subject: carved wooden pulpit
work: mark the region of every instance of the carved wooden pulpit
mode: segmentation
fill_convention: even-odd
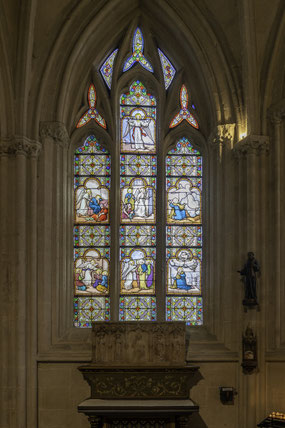
[[[186,338],[186,328],[184,322],[120,322],[93,323],[92,334],[92,363],[78,368],[91,387],[91,397],[83,402],[78,407],[78,411],[87,415],[92,428],[111,427],[152,427],[156,428],[173,426],[182,427],[192,426],[188,422],[189,416],[200,409],[189,397],[189,392],[192,386],[197,382],[198,366],[187,364],[185,359],[188,344]]]

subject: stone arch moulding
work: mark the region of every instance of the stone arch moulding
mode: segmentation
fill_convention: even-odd
[[[1,12],[0,21],[0,53],[1,57],[0,68],[0,96],[1,100],[0,113],[0,137],[6,138],[9,137],[15,133],[15,121],[13,105],[14,94],[13,93],[12,76],[9,68],[8,51],[8,43],[7,34],[9,33],[7,30],[7,24],[5,20],[5,15]]]
[[[268,256],[270,263],[274,268],[271,274],[276,285],[274,288],[274,298],[277,303],[276,310],[271,312],[267,322],[267,358],[272,360],[277,359],[284,359],[285,349],[285,340],[284,317],[282,306],[284,299],[284,273],[282,269],[282,263],[284,256],[284,251],[281,238],[284,232],[283,216],[284,208],[284,202],[282,196],[284,189],[284,152],[285,114],[285,83],[284,62],[285,48],[283,43],[285,32],[285,6],[284,2],[280,2],[267,44],[266,53],[263,66],[263,94],[264,98],[262,113],[263,133],[267,132],[270,137],[270,145],[273,149],[270,156],[271,168],[271,180],[274,182],[275,190],[274,194],[270,195],[270,201],[272,208],[272,215],[274,220],[270,226],[271,233],[274,234],[274,242],[268,247]],[[274,334],[275,331],[279,331],[279,335]]]
[[[38,99],[39,107],[45,98],[44,109],[38,109],[38,117],[56,117],[65,137],[59,137],[53,124],[49,125],[50,130],[48,134],[41,129],[41,137],[44,147],[40,163],[40,179],[39,183],[43,206],[50,206],[40,221],[45,234],[52,233],[52,243],[48,242],[50,235],[43,236],[42,241],[39,272],[45,262],[52,270],[51,275],[39,282],[39,288],[46,291],[39,294],[48,299],[40,302],[40,325],[46,325],[45,331],[40,331],[39,346],[39,359],[88,360],[90,356],[90,332],[72,328],[71,313],[68,309],[72,290],[67,272],[71,268],[67,258],[70,254],[70,236],[72,220],[69,208],[70,200],[67,196],[71,190],[71,170],[68,162],[71,158],[71,150],[79,136],[80,141],[86,131],[72,130],[76,121],[84,91],[92,75],[100,101],[100,110],[104,110],[105,118],[110,126],[112,136],[106,131],[99,131],[99,127],[95,125],[88,126],[88,133],[100,134],[110,144],[114,138],[111,117],[116,101],[110,104],[108,92],[96,73],[92,72],[93,63],[101,65],[109,50],[104,48],[100,31],[104,32],[104,28],[114,28],[114,24],[107,26],[109,15],[105,12],[106,22],[100,26],[96,16],[92,18],[85,30],[79,35],[67,58],[60,42],[71,29],[70,25],[75,17],[71,16],[70,21],[64,27],[58,41],[55,45],[55,51],[51,54]],[[141,27],[151,29],[153,41],[169,47],[169,55],[178,69],[177,81],[181,82],[186,78],[200,113],[201,133],[195,132],[189,127],[182,127],[179,131],[202,145],[206,154],[207,139],[203,136],[209,135],[211,128],[222,117],[220,101],[216,94],[223,89],[226,102],[229,106],[230,115],[236,122],[240,120],[234,106],[238,104],[230,71],[225,72],[226,61],[212,60],[207,43],[212,44],[212,33],[202,34],[197,22],[185,23],[169,5],[165,6],[164,23],[169,29],[169,36],[164,27],[160,37],[156,20],[159,13],[156,6],[150,6],[146,14],[141,16]],[[194,336],[198,345],[202,336],[205,343],[219,344],[219,351],[210,358],[235,359],[237,353],[227,350],[221,339],[217,340],[213,335],[212,326],[195,330]],[[125,5],[118,8],[117,25],[113,40],[123,39],[123,32],[128,30],[133,18],[128,14],[129,22],[122,20]],[[111,99],[116,100],[121,87],[126,87],[135,71],[131,71],[129,75],[120,77],[117,71],[118,87],[115,94],[111,90]],[[167,114],[171,115],[179,106],[177,94],[178,82],[169,92],[170,109]],[[178,38],[178,48],[171,51],[170,47],[175,39],[173,20],[181,25],[182,30]],[[49,77],[57,75],[54,86],[57,91],[56,96],[48,94]],[[165,142],[173,142],[177,135],[176,131],[168,132],[165,122],[164,129]],[[204,18],[195,10],[195,18],[206,24]],[[50,202],[55,209],[55,219],[52,215]],[[199,35],[204,48],[198,47]],[[154,84],[154,76],[147,79]],[[53,224],[60,224],[53,231]],[[223,57],[222,48],[218,56]],[[70,145],[68,135],[72,134]],[[189,30],[193,23],[193,33]],[[125,54],[128,49],[125,42]],[[57,52],[63,52],[60,58]],[[57,255],[57,262],[52,263]],[[57,73],[51,73],[56,69]],[[140,71],[142,78],[144,73]],[[226,83],[223,87],[223,79]]]
[[[66,124],[69,133],[72,128],[74,121],[74,106],[80,106],[80,97],[93,64],[101,64],[112,46],[126,49],[127,40],[121,44],[125,34],[130,33],[130,29],[137,23],[151,33],[154,41],[163,47],[167,47],[167,52],[173,59],[178,72],[182,67],[190,78],[193,95],[203,114],[201,118],[201,128],[207,136],[217,123],[241,122],[242,102],[239,96],[237,86],[237,78],[228,64],[227,53],[223,51],[218,39],[205,18],[195,5],[188,6],[184,4],[187,20],[177,13],[174,6],[160,2],[154,5],[149,4],[141,9],[132,7],[127,0],[122,4],[113,4],[111,9],[116,10],[115,18],[109,9],[111,5],[107,5],[96,15],[92,15],[91,9],[89,18],[83,30],[80,26],[73,36],[74,30],[73,23],[83,12],[79,7],[74,10],[68,22],[64,25],[49,57],[45,68],[45,72],[38,89],[36,116],[42,120],[51,120],[50,117]],[[50,90],[51,85],[50,78],[53,82],[52,86],[56,92],[56,97]],[[37,127],[39,122],[36,117],[35,123]],[[119,51],[117,60],[121,60]],[[68,43],[68,49],[63,47]]]
[[[262,134],[269,135],[268,126],[271,123],[266,120],[268,116],[273,117],[274,110],[278,109],[277,105],[285,95],[285,86],[284,63],[283,59],[285,54],[284,40],[285,32],[285,4],[281,1],[275,17],[267,43],[261,73],[261,93],[263,97],[261,104],[262,107],[261,114]]]

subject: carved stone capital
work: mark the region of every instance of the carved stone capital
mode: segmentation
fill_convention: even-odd
[[[277,103],[271,106],[268,110],[268,116],[273,124],[281,124],[282,120],[284,120],[285,116],[285,99],[282,99]]]
[[[223,124],[217,125],[217,126],[211,134],[210,141],[214,148],[216,146],[218,147],[222,145],[223,146],[228,144],[232,145],[233,144],[235,129],[235,125],[234,123],[232,124]]]
[[[57,144],[64,148],[67,148],[69,144],[70,140],[68,133],[64,124],[60,122],[41,122],[40,125],[40,136],[43,141],[46,139],[51,139]]]
[[[31,140],[26,137],[22,136],[16,136],[6,139],[0,140],[0,156],[8,156],[23,155],[29,157],[36,157],[38,156],[42,146],[41,143],[34,140]]]
[[[236,144],[235,145],[233,149],[233,155],[237,158],[239,158],[243,156],[252,155],[257,155],[264,154],[268,155],[269,151],[269,137],[267,136],[255,135],[250,135],[241,140]]]

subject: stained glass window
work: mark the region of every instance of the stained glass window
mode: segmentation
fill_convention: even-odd
[[[120,298],[120,311],[119,315],[120,317],[120,321],[156,321],[156,301],[154,297],[148,296],[139,297],[137,296],[124,296]]]
[[[95,108],[96,106],[96,92],[95,85],[91,84],[88,90],[88,99],[89,109],[82,116],[79,120],[76,127],[79,128],[85,125],[93,119],[103,128],[106,129],[107,126],[105,120],[99,113]]]
[[[111,161],[110,156],[106,149],[98,143],[95,136],[91,135],[85,140],[84,144],[75,151],[74,160],[74,248],[74,288],[75,292],[74,305],[74,325],[78,327],[90,327],[92,321],[99,321],[108,320],[110,316],[109,304],[110,248],[109,201],[111,170]]]
[[[168,127],[173,128],[180,124],[183,120],[185,120],[192,126],[197,129],[199,128],[198,123],[193,114],[189,111],[188,106],[188,93],[187,89],[185,85],[182,85],[180,92],[180,102],[181,108],[178,114],[175,115],[175,116]]]
[[[163,74],[164,79],[165,89],[168,89],[175,75],[176,71],[175,69],[168,58],[166,56],[159,48],[158,51],[161,63]]]
[[[156,101],[154,96],[148,93],[142,82],[136,80],[130,87],[128,93],[120,95],[120,111],[121,131],[120,138],[121,146],[120,169],[121,222],[120,233],[120,269],[121,279],[120,320],[154,320],[156,316],[155,280],[156,240],[156,176],[157,172],[156,151]]]
[[[112,82],[113,68],[115,59],[118,52],[118,49],[115,49],[108,57],[104,62],[100,69],[101,74],[103,78],[109,89],[111,89]]]
[[[135,63],[139,63],[140,64],[147,70],[153,73],[153,69],[150,63],[145,57],[143,53],[144,49],[144,39],[141,31],[138,27],[135,31],[133,38],[132,49],[132,55],[125,62],[123,68],[123,72],[125,72],[131,68]]]
[[[158,141],[163,122],[157,115],[158,110],[164,111],[153,92],[145,83],[145,79],[150,78],[152,87],[159,93],[168,89],[175,78],[176,71],[170,59],[158,48],[158,52],[162,73],[152,67],[147,49],[145,54],[145,41],[141,28],[136,28],[132,37],[132,53],[121,52],[124,60],[117,68],[126,72],[135,67],[129,75],[140,69],[141,77],[132,78],[122,93],[118,92],[118,84],[113,77],[114,66],[119,59],[118,49],[113,50],[100,67],[100,73],[110,92],[110,102],[106,96],[102,110],[109,111],[119,101],[119,112],[110,128],[118,138],[112,140],[114,150],[112,160],[113,170],[112,185],[116,199],[113,204],[116,212],[117,197],[119,203],[117,219],[112,228],[112,237],[119,238],[118,253],[112,263],[112,277],[110,277],[110,258],[111,234],[109,206],[111,182],[111,155],[94,135],[90,135],[74,153],[74,223],[73,232],[74,254],[74,326],[79,327],[91,327],[92,321],[107,321],[118,317],[120,321],[152,321],[165,317],[169,321],[181,320],[191,325],[201,325],[203,321],[202,278],[202,157],[199,151],[186,137],[180,138],[166,155],[165,168],[157,159],[157,146],[164,150],[165,140]],[[198,131],[199,127],[194,106],[184,83],[180,89],[178,109],[169,126],[174,128],[184,121]],[[87,95],[88,107],[77,123],[76,128],[80,128],[90,123],[101,127],[101,133],[108,133],[106,121],[102,115],[101,108],[97,109],[97,96],[94,84],[90,84]],[[117,301],[112,303],[112,311],[116,308],[116,313],[110,313],[110,290],[118,287],[112,296],[117,296]],[[160,235],[165,227],[165,239],[157,245],[157,230]],[[156,51],[153,56],[159,65]],[[119,93],[119,100],[111,99]],[[104,82],[99,77],[98,86]],[[121,43],[121,50],[127,43]],[[162,223],[162,230],[156,222]],[[157,306],[157,301],[165,304]],[[165,285],[161,279],[165,277]]]
[[[202,242],[202,158],[198,150],[194,148],[188,139],[182,137],[166,156],[166,217],[167,221],[166,232],[166,267],[167,271],[166,292],[167,296],[166,303],[167,320],[183,320],[192,325],[202,325],[202,292],[201,288]]]

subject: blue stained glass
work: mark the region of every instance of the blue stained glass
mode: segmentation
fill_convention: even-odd
[[[168,89],[176,73],[176,71],[170,61],[160,49],[158,49],[158,51],[160,59],[163,72],[164,79],[165,85],[165,89]]]
[[[135,31],[133,38],[132,49],[133,51],[131,57],[128,58],[125,62],[123,68],[123,72],[125,72],[131,68],[135,63],[139,63],[140,64],[147,70],[153,73],[153,69],[150,63],[145,57],[143,54],[144,46],[144,41],[143,36],[141,31],[138,27]]]
[[[118,52],[118,49],[115,49],[108,57],[105,61],[100,69],[101,74],[105,81],[109,89],[111,89],[112,82],[113,68],[115,59]]]

